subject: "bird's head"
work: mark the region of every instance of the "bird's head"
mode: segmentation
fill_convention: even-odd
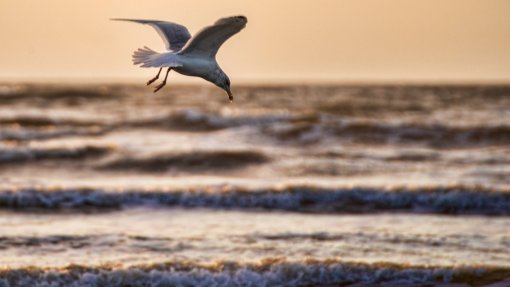
[[[215,82],[216,85],[224,90],[228,95],[231,102],[233,101],[233,96],[230,87],[230,81],[228,77],[224,72],[220,70],[219,76],[217,78]]]

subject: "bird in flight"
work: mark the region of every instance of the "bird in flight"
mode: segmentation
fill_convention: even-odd
[[[234,16],[220,19],[210,26],[206,27],[199,32],[192,38],[188,30],[185,26],[171,22],[154,20],[126,19],[116,18],[110,20],[123,21],[128,21],[152,26],[158,33],[164,41],[168,51],[159,53],[147,47],[140,48],[133,53],[132,58],[134,64],[146,68],[159,68],[157,75],[148,81],[146,85],[150,85],[158,79],[163,68],[167,68],[165,77],[161,84],[157,85],[154,90],[155,93],[165,86],[169,72],[173,70],[183,75],[200,77],[212,83],[226,91],[231,102],[233,98],[230,87],[230,81],[228,77],[225,73],[219,66],[216,60],[216,55],[221,45],[228,39],[246,26],[247,20],[246,16]]]

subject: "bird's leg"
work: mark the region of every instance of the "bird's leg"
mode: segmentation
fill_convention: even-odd
[[[156,93],[158,91],[166,85],[166,81],[169,73],[171,71],[171,67],[169,67],[166,73],[165,79],[163,81],[160,85],[156,86],[156,89],[155,87],[154,93]]]
[[[147,84],[147,86],[151,84],[158,79],[161,72],[162,68],[160,68],[156,76],[148,81]]]

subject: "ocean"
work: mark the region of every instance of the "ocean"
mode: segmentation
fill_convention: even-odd
[[[209,85],[170,85],[157,93],[140,84],[20,84],[0,83],[0,283],[1,287],[28,286],[318,286],[485,286],[510,286],[510,85],[244,85],[233,87],[234,103],[230,103],[222,91]]]

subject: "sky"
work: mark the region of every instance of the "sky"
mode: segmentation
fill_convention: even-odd
[[[232,80],[262,82],[368,82],[372,81],[425,82],[497,82],[510,83],[510,0],[318,0],[312,1],[276,0],[178,0],[137,0],[0,0],[0,80],[25,82],[46,80],[123,81],[145,80],[153,76],[158,70],[141,68],[131,65],[131,54],[136,48],[148,46],[159,51],[165,50],[163,42],[151,27],[132,23],[108,21],[115,17],[167,20],[186,25],[192,34],[222,17],[234,15],[244,15],[248,17],[247,27],[224,44],[217,55],[218,61]],[[172,73],[173,81],[198,81]]]

